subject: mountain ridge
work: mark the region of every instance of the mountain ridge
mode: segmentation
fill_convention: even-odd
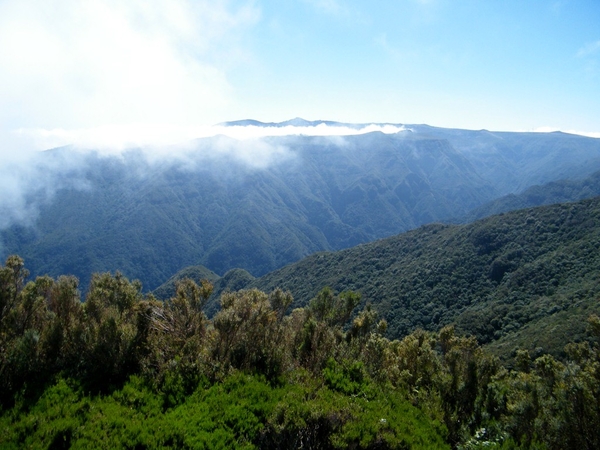
[[[547,352],[560,356],[567,342],[585,339],[587,316],[600,313],[600,285],[595,276],[600,270],[600,197],[586,200],[525,209],[493,216],[465,225],[431,224],[391,237],[336,252],[319,252],[261,277],[247,280],[245,285],[228,286],[224,281],[219,283],[207,308],[209,315],[217,312],[219,295],[222,291],[255,288],[268,292],[278,288],[289,290],[294,297],[294,307],[303,307],[327,285],[337,292],[352,290],[360,292],[388,322],[388,337],[400,338],[419,328],[436,331],[449,324],[455,324],[460,331],[474,335],[501,358],[511,358],[516,348],[528,348],[532,355]]]
[[[445,129],[414,125],[412,133],[388,134],[377,132],[348,136],[275,136],[247,141],[219,137],[198,139],[183,149],[174,148],[172,156],[145,154],[143,149],[129,150],[116,157],[94,153],[78,153],[72,184],[58,185],[51,199],[39,205],[39,214],[30,226],[16,225],[0,232],[3,254],[18,253],[26,259],[33,275],[74,273],[80,280],[82,289],[86,289],[92,272],[121,270],[127,277],[140,279],[147,290],[153,290],[183,267],[202,264],[221,276],[233,268],[242,268],[257,277],[318,251],[338,250],[406,231],[430,222],[449,221],[506,194],[517,193],[531,186],[564,178],[579,180],[600,169],[600,141],[577,136],[531,133],[527,134]],[[39,155],[41,160],[54,163],[52,151]],[[61,149],[61,157],[68,160],[70,149]]]

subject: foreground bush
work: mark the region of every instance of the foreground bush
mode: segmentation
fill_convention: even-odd
[[[44,448],[94,447],[99,448],[514,448],[600,449],[600,349],[596,343],[570,344],[565,350],[570,358],[560,362],[548,354],[532,360],[526,351],[516,352],[515,367],[509,370],[483,351],[474,338],[457,335],[451,326],[434,333],[417,330],[398,342],[384,338],[386,325],[368,305],[355,314],[361,296],[351,292],[337,294],[326,288],[305,308],[288,311],[292,296],[278,289],[269,294],[254,290],[223,294],[221,311],[210,321],[202,311],[213,287],[207,282],[180,281],[174,297],[163,303],[141,293],[141,285],[118,274],[96,274],[82,303],[76,279],[41,277],[28,282],[22,259],[12,256],[0,270],[0,446]],[[592,335],[600,338],[600,318],[590,317]]]
[[[295,380],[275,387],[259,377],[237,373],[214,385],[201,385],[179,404],[167,407],[162,393],[149,388],[140,377],[133,377],[120,389],[106,395],[90,396],[74,381],[61,379],[47,388],[43,395],[27,409],[20,405],[4,415],[0,421],[0,442],[3,448],[208,448],[348,448],[448,448],[443,439],[443,427],[432,423],[424,414],[394,393],[374,393],[354,398],[328,388],[306,373],[293,374]]]

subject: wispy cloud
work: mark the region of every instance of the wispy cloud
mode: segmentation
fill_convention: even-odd
[[[373,40],[375,44],[380,48],[393,60],[397,62],[405,61],[408,56],[410,56],[408,52],[400,50],[399,48],[391,44],[390,43],[386,34],[383,33],[376,36]]]
[[[600,40],[596,40],[598,41],[588,43],[582,47],[577,51],[576,55],[581,58],[586,57],[600,53]]]
[[[25,225],[31,225],[37,217],[41,206],[51,201],[58,190],[66,188],[85,189],[90,189],[89,182],[85,180],[84,172],[86,167],[83,163],[84,154],[75,153],[68,155],[59,153],[51,154],[33,154],[11,161],[4,161],[0,169],[0,230],[14,224]],[[0,241],[0,254],[2,250]]]

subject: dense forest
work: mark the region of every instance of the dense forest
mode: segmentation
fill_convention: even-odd
[[[466,225],[431,224],[396,236],[337,252],[320,252],[257,279],[242,270],[231,271],[221,278],[202,268],[191,268],[173,277],[171,281],[155,291],[157,297],[166,299],[175,293],[175,281],[184,276],[198,280],[207,276],[214,282],[215,293],[205,308],[210,317],[218,311],[220,292],[251,288],[269,292],[278,287],[291,292],[295,300],[292,307],[304,307],[326,285],[337,291],[352,290],[361,293],[365,301],[370,301],[388,323],[388,337],[399,340],[419,327],[429,331],[439,331],[446,325],[454,324],[462,333],[474,335],[479,343],[509,364],[518,348],[528,349],[535,357],[548,352],[558,357],[564,357],[564,347],[569,341],[586,341],[586,318],[592,314],[600,315],[600,282],[600,196],[589,200],[526,209],[494,216]]]
[[[0,260],[13,253],[24,257],[33,276],[73,274],[87,287],[92,273],[119,270],[130,279],[139,279],[147,290],[154,290],[183,267],[201,264],[222,277],[230,269],[242,268],[254,276],[261,276],[320,251],[336,251],[391,236],[434,222],[463,219],[476,207],[493,214],[507,207],[537,206],[541,202],[572,201],[595,195],[595,183],[579,188],[576,184],[600,169],[600,140],[561,133],[510,133],[448,129],[408,124],[402,132],[391,134],[375,132],[354,136],[273,136],[254,141],[243,141],[222,137],[200,139],[178,148],[159,149],[162,157],[134,148],[116,156],[65,147],[42,152],[31,163],[19,202],[0,203]],[[486,203],[508,194],[520,195],[530,187],[560,180],[570,180],[571,186],[538,189],[555,195],[540,196],[484,207]]]
[[[387,324],[369,303],[356,313],[362,296],[352,291],[337,293],[325,287],[304,307],[290,310],[294,298],[278,288],[269,294],[253,289],[221,294],[221,308],[210,320],[202,311],[214,288],[208,280],[198,284],[188,278],[178,281],[174,295],[164,303],[142,292],[140,282],[131,282],[120,274],[94,274],[86,295],[82,300],[77,280],[71,276],[29,278],[22,259],[12,255],[0,269],[0,406],[0,445],[4,448],[335,448],[442,449],[507,448],[592,449],[600,448],[600,319],[592,314],[588,321],[591,340],[567,345],[562,361],[546,354],[534,358],[525,350],[518,350],[513,368],[504,368],[498,359],[482,349],[474,337],[462,335],[449,325],[436,332],[417,330],[398,341],[386,338]]]

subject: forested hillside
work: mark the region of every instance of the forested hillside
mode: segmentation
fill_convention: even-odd
[[[483,205],[470,212],[462,221],[469,222],[485,217],[510,211],[531,207],[582,200],[600,195],[600,172],[596,172],[590,176],[579,180],[561,180],[541,185],[535,185],[518,194],[510,194]]]
[[[303,306],[326,285],[338,292],[350,289],[360,292],[365,300],[371,302],[388,322],[388,337],[399,339],[418,328],[434,331],[453,323],[463,332],[474,335],[482,343],[504,358],[512,358],[516,347],[528,348],[533,354],[548,352],[560,356],[566,343],[572,340],[581,341],[585,335],[585,318],[592,313],[600,313],[600,283],[597,276],[600,271],[600,196],[589,200],[521,210],[491,217],[466,225],[427,225],[400,235],[338,252],[318,253],[247,283],[244,287],[255,287],[267,291],[280,287],[290,291],[295,299],[294,306]],[[206,310],[212,313],[217,309],[218,301],[215,295]]]
[[[600,140],[558,133],[505,133],[444,129],[410,124],[397,134],[372,133],[341,137],[282,136],[243,141],[222,137],[201,139],[181,148],[127,151],[117,155],[105,155],[66,148],[43,152],[36,163],[42,175],[64,166],[74,169],[52,179],[52,186],[43,185],[44,175],[36,178],[37,187],[25,201],[28,214],[19,215],[12,205],[5,217],[30,217],[0,231],[3,257],[15,252],[23,256],[34,275],[74,274],[86,288],[93,272],[120,270],[129,277],[141,280],[146,290],[153,290],[185,266],[202,265],[221,276],[231,269],[241,268],[258,277],[318,251],[338,250],[392,235],[429,223],[465,216],[469,211],[503,195],[517,193],[533,185],[557,180],[582,178],[600,169]]]
[[[253,289],[221,296],[221,309],[211,321],[201,312],[213,288],[207,280],[199,285],[186,278],[179,282],[174,296],[164,303],[142,294],[140,285],[117,274],[95,274],[83,303],[74,277],[40,277],[30,282],[22,260],[12,255],[0,269],[0,445],[4,448],[271,448],[442,449],[503,448],[596,449],[600,444],[600,377],[598,373],[600,320],[596,315],[589,318],[590,341],[567,346],[565,363],[545,354],[533,359],[526,350],[517,351],[515,368],[507,371],[498,360],[481,349],[473,337],[458,336],[450,325],[435,333],[419,330],[398,341],[385,338],[387,325],[370,306],[349,318],[362,298],[350,290],[337,295],[324,288],[304,308],[289,310],[294,298],[280,289],[267,294]]]

